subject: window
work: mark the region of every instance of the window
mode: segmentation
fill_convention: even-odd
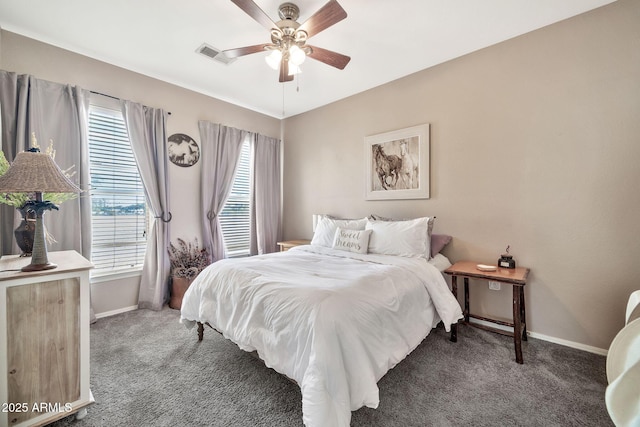
[[[250,252],[250,201],[251,159],[250,144],[247,139],[243,144],[238,166],[232,189],[224,207],[220,215],[220,222],[226,249],[227,257],[235,257],[248,256]]]
[[[89,127],[88,131],[92,204],[92,252],[91,261],[95,264],[94,274],[114,273],[122,269],[141,266],[144,260],[148,222],[148,213],[143,186],[133,154],[122,114],[119,110],[110,109],[91,104],[89,115]]]

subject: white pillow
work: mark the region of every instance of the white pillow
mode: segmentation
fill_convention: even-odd
[[[311,241],[311,245],[317,245],[332,248],[337,228],[340,227],[347,229],[360,230],[364,230],[367,220],[366,218],[354,220],[355,219],[337,219],[326,216],[323,216],[318,222],[313,237]]]
[[[432,218],[428,217],[423,217],[412,220],[392,221],[367,221],[366,229],[372,229],[372,234],[369,241],[369,252],[372,253],[410,257],[420,257],[430,259],[430,232],[432,225]]]
[[[369,241],[372,230],[355,230],[339,227],[337,228],[332,248],[352,252],[363,254],[367,253]]]

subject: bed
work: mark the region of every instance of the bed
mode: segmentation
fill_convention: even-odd
[[[447,331],[463,316],[460,306],[448,287],[441,272],[451,264],[444,256],[411,256],[380,253],[374,236],[384,237],[384,229],[376,233],[369,220],[355,229],[346,228],[351,224],[334,222],[324,237],[335,235],[330,248],[317,230],[310,245],[296,247],[284,252],[237,259],[225,259],[212,264],[197,277],[184,296],[180,320],[189,327],[206,323],[244,350],[257,353],[267,366],[295,381],[301,387],[303,422],[308,427],[349,426],[352,412],[364,406],[376,408],[379,402],[377,382],[387,372],[414,350],[437,324],[442,321]],[[339,232],[348,237],[342,242],[337,237]],[[416,249],[423,254],[426,243]],[[422,240],[429,240],[426,229]]]

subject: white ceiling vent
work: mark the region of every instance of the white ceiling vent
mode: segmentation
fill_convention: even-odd
[[[229,58],[225,55],[220,50],[205,43],[204,43],[195,51],[214,60],[222,63],[227,65],[235,61],[238,58]]]

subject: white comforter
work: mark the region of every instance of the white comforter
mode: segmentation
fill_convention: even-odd
[[[256,351],[267,366],[293,379],[300,385],[302,393],[303,421],[307,427],[349,426],[352,411],[364,406],[376,408],[379,402],[377,382],[385,373],[408,355],[442,318],[448,332],[451,324],[462,317],[460,306],[452,294],[438,269],[424,260],[371,254],[362,255],[315,246],[300,246],[285,252],[239,259],[229,259],[216,262],[202,272],[188,289],[182,302],[181,321],[191,327],[196,321],[209,323],[245,351]]]

